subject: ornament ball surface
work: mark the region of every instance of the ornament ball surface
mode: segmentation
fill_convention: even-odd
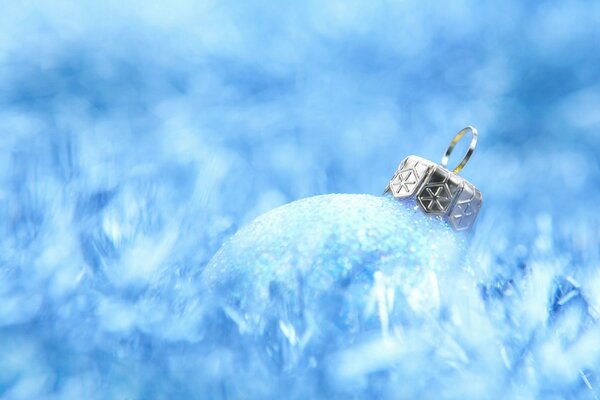
[[[214,308],[207,333],[207,342],[214,341],[221,354],[229,354],[227,367],[219,369],[219,376],[227,393],[231,398],[312,397],[376,392],[394,381],[376,374],[389,373],[399,348],[390,341],[398,329],[417,328],[431,318],[438,318],[443,312],[444,274],[464,264],[465,238],[451,230],[444,222],[424,215],[411,204],[400,202],[389,197],[336,194],[307,198],[282,206],[259,217],[226,242],[204,270],[202,280]]]

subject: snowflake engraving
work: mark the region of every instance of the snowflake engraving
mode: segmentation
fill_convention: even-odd
[[[471,200],[467,200],[458,203],[455,208],[452,217],[454,220],[456,229],[462,229],[467,227],[471,225],[471,218],[474,214],[472,210],[472,204]]]
[[[400,171],[397,175],[393,180],[390,186],[395,194],[399,195],[404,194],[411,194],[414,188],[418,184],[418,180],[414,170],[408,169],[409,170]]]
[[[419,200],[426,211],[433,212],[444,212],[450,204],[452,197],[446,185],[427,186],[419,196]]]

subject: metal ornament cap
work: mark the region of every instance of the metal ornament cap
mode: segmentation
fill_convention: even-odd
[[[425,214],[442,217],[455,231],[464,231],[470,229],[473,225],[481,208],[483,199],[480,191],[472,184],[457,174],[466,164],[473,152],[477,142],[477,130],[469,126],[459,132],[452,140],[440,164],[412,155],[405,158],[400,164],[386,188],[385,193],[390,192],[394,198],[399,199],[415,198],[418,206]],[[459,164],[451,171],[446,168],[449,157],[458,141],[469,131],[472,137],[468,151]]]

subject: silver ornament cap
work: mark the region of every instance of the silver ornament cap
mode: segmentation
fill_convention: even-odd
[[[481,208],[483,199],[480,191],[472,184],[458,175],[472,155],[477,143],[478,131],[473,127],[467,126],[455,135],[440,163],[438,164],[420,157],[411,155],[405,158],[400,164],[389,183],[384,193],[390,193],[395,199],[414,199],[421,210],[426,214],[441,217],[448,222],[455,231],[465,231],[470,229],[473,225]],[[457,143],[463,138],[466,133],[471,133],[471,141],[467,152],[459,164],[451,171],[447,169],[448,159]]]

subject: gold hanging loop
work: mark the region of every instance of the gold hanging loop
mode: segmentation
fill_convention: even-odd
[[[453,173],[458,174],[462,170],[469,160],[475,149],[477,143],[478,135],[477,129],[471,126],[467,126],[457,133],[452,140],[449,145],[444,156],[443,157],[440,164],[445,168],[447,168],[447,164],[450,156],[456,145],[464,136],[467,132],[471,132],[471,141],[468,149],[465,155],[461,161],[452,171]]]

